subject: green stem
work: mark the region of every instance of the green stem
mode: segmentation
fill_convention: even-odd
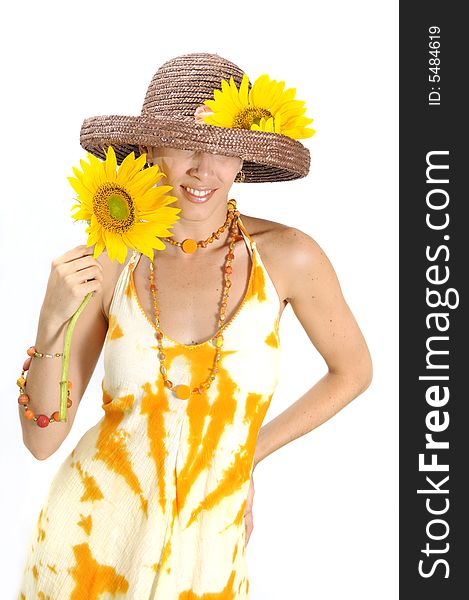
[[[60,385],[60,399],[59,420],[62,422],[66,422],[68,393],[68,375],[71,343],[73,331],[77,320],[91,298],[94,292],[92,291],[86,295],[79,307],[69,321],[66,329],[62,361],[62,367]]]

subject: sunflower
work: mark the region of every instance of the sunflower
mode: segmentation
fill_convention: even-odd
[[[272,80],[265,74],[260,76],[248,91],[249,81],[247,75],[243,75],[239,90],[231,76],[230,81],[222,80],[220,89],[214,89],[214,99],[207,100],[203,103],[213,112],[202,118],[206,124],[229,128],[237,128],[278,133],[297,139],[311,137],[316,131],[306,126],[314,121],[304,116],[306,111],[304,107],[305,101],[295,100],[296,88],[284,89],[285,82]]]
[[[87,246],[95,245],[93,257],[96,258],[106,249],[111,260],[117,259],[123,265],[129,248],[140,251],[153,261],[153,249],[163,250],[167,246],[158,238],[173,235],[168,229],[181,217],[176,216],[181,209],[167,206],[178,199],[165,194],[171,190],[173,186],[156,186],[157,182],[165,175],[157,165],[141,170],[147,159],[144,153],[135,160],[135,153],[131,152],[123,161],[118,170],[116,156],[113,147],[109,145],[105,160],[101,161],[91,154],[87,153],[88,162],[80,160],[82,171],[73,166],[74,177],[67,177],[78,196],[79,204],[75,204],[71,210],[80,209],[71,216],[76,220],[87,220],[89,227],[85,230],[88,235]]]

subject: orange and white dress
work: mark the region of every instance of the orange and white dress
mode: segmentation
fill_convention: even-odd
[[[98,600],[119,599],[146,600],[225,600],[249,598],[249,582],[245,548],[245,510],[257,438],[277,383],[280,353],[279,334],[279,297],[254,242],[240,221],[240,229],[251,255],[251,270],[248,288],[238,309],[224,327],[219,370],[210,388],[183,401],[162,384],[155,328],[139,302],[131,274],[141,255],[136,250],[118,278],[110,308],[109,328],[104,346],[103,418],[84,435],[56,473],[35,526],[18,596],[22,600]],[[194,387],[206,379],[217,349],[210,340],[194,345],[180,344],[165,336],[163,340],[169,380]]]

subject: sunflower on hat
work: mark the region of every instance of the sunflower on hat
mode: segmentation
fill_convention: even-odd
[[[141,143],[156,147],[165,147],[243,157],[243,178],[246,183],[287,181],[305,177],[310,169],[310,154],[308,148],[298,140],[314,135],[315,131],[307,126],[313,121],[305,115],[304,102],[295,98],[296,90],[286,88],[284,82],[271,79],[268,75],[262,75],[252,84],[243,70],[232,62],[216,54],[204,53],[190,53],[167,60],[152,77],[139,115],[105,115],[90,117],[83,121],[79,140],[84,149],[102,160],[104,147],[113,144],[119,164],[133,150],[137,156]]]
[[[315,130],[306,126],[314,121],[304,115],[306,111],[305,102],[295,99],[296,88],[285,89],[285,82],[273,80],[266,74],[260,75],[249,90],[249,79],[245,73],[238,89],[232,76],[229,81],[223,79],[221,83],[221,89],[214,89],[214,98],[204,102],[204,106],[210,110],[200,110],[197,116],[199,121],[208,124],[228,128],[237,128],[278,133],[296,139],[306,138],[314,135]]]

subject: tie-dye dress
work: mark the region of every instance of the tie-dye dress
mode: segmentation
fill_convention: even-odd
[[[248,289],[238,309],[225,325],[219,370],[210,388],[183,401],[162,384],[155,327],[138,300],[132,272],[141,255],[135,251],[118,279],[110,307],[108,331],[104,346],[103,418],[85,434],[57,472],[35,526],[18,596],[22,600],[105,600],[112,599],[155,600],[225,600],[249,598],[249,581],[245,550],[245,510],[257,438],[277,382],[280,349],[278,332],[279,296],[254,243],[241,221],[239,227],[252,257]],[[206,379],[217,349],[210,340],[194,345],[185,345],[163,336],[169,380],[194,387]]]

